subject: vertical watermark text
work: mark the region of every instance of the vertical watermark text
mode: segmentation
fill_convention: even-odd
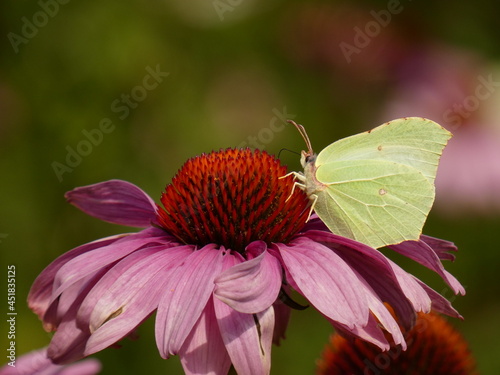
[[[16,305],[16,269],[15,265],[7,265],[7,311],[6,315],[7,329],[7,364],[12,367],[16,367],[16,320],[17,316]]]

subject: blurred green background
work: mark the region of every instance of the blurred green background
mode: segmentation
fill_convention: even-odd
[[[74,247],[101,237],[131,230],[89,218],[65,202],[63,194],[74,187],[111,179],[125,179],[138,185],[158,201],[162,190],[185,160],[203,152],[250,143],[276,154],[284,147],[298,152],[305,147],[295,129],[282,123],[285,116],[305,125],[317,152],[338,138],[366,130],[395,117],[406,115],[428,116],[459,135],[487,131],[489,141],[500,143],[500,103],[495,83],[478,90],[485,80],[500,81],[500,54],[497,3],[490,1],[388,1],[319,2],[244,0],[149,1],[121,0],[72,2],[2,2],[0,13],[0,153],[1,184],[0,249],[2,267],[13,263],[17,268],[18,354],[47,345],[50,338],[24,301],[36,275],[57,256]],[[451,299],[466,320],[452,322],[468,340],[482,374],[500,374],[500,300],[498,235],[500,220],[500,174],[495,152],[482,154],[483,148],[466,141],[460,148],[461,163],[451,160],[424,232],[456,242],[460,251],[456,262],[444,265],[466,286],[467,296],[454,299],[443,282],[430,272],[400,257],[398,262]],[[325,319],[312,309],[294,312],[286,340],[273,350],[272,374],[311,374],[331,331]],[[122,350],[109,349],[96,356],[103,360],[103,374],[126,373],[181,374],[178,358],[162,361],[155,345],[153,320],[140,327],[138,341],[124,340]],[[89,149],[83,140],[104,121],[108,131]],[[284,151],[279,156],[293,171],[300,168],[297,155]],[[458,173],[473,182],[473,193],[461,188],[465,178],[453,180]],[[469,179],[465,166],[477,173]]]

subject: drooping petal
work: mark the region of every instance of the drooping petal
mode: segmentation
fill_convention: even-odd
[[[65,253],[57,258],[38,275],[33,284],[29,292],[28,299],[28,305],[39,317],[41,320],[49,305],[52,296],[54,279],[56,274],[60,268],[70,260],[82,254],[110,244],[127,235],[118,235],[98,240],[75,248]]]
[[[56,330],[61,322],[68,313],[77,300],[81,301],[85,295],[89,292],[107,270],[107,268],[104,268],[96,273],[79,280],[64,290],[53,302],[46,311],[43,318],[44,327],[49,331]],[[83,331],[88,332],[88,329]]]
[[[161,244],[166,242],[165,232],[156,228],[150,228],[123,238],[109,245],[82,254],[71,259],[62,266],[56,274],[53,286],[54,290],[52,295],[51,302],[55,300],[61,292],[75,282],[122,258],[127,255],[136,250],[147,245]]]
[[[426,313],[430,312],[431,308],[431,300],[428,294],[413,275],[409,274],[392,261],[388,259],[389,262],[406,296],[413,306],[414,310],[417,312],[422,312]]]
[[[458,312],[458,311],[453,308],[450,302],[442,295],[438,293],[424,283],[417,279],[416,280],[426,292],[429,296],[432,302],[432,310],[455,318],[464,319]]]
[[[382,272],[381,266],[385,268],[384,263],[388,264],[385,256],[378,251],[361,244],[356,245],[356,242],[327,232],[323,230],[319,230],[323,224],[318,220],[310,220],[314,223],[307,223],[305,227],[310,227],[310,230],[304,231],[304,235],[320,242],[325,242],[335,250],[342,251],[352,259],[350,263],[346,256],[342,257],[354,268],[361,272],[363,276],[381,297],[393,307],[400,322],[407,330],[413,325],[413,317],[410,322],[407,318],[412,316],[413,306],[409,311],[406,298],[400,298],[398,290],[395,286],[400,283],[392,277],[380,277],[376,272]],[[453,243],[428,236],[422,235],[420,241],[429,246],[434,253],[441,259],[454,260],[454,255],[449,252],[456,252],[457,249]],[[404,280],[411,279],[405,285],[412,285],[416,288],[410,290],[404,291],[414,302],[416,297],[421,302],[416,304],[425,311],[428,297],[423,294],[424,290],[419,286],[415,286],[413,278],[407,273],[398,267],[401,272],[398,271],[399,277]],[[462,287],[454,277],[445,270],[442,270],[446,280],[447,278],[452,285],[456,286],[460,293],[464,292]],[[356,256],[352,250],[356,250],[360,256]],[[371,271],[374,277],[368,277]],[[451,310],[447,309],[447,311],[456,311],[450,306]],[[332,245],[335,243],[339,244],[336,246]],[[386,276],[388,272],[383,272]],[[425,284],[421,283],[423,288]],[[439,296],[436,292],[436,298]],[[391,269],[393,264],[391,261]]]
[[[356,326],[352,329],[335,321],[328,319],[334,327],[338,333],[347,339],[351,339],[355,337],[371,343],[385,351],[390,349],[390,345],[388,341],[374,316],[370,315],[368,322],[364,327]]]
[[[269,374],[271,363],[271,348],[274,326],[274,311],[272,306],[263,312],[256,314],[246,314],[238,312],[214,297],[214,304],[215,312],[223,341],[228,352],[236,372],[240,374],[247,374],[264,375]]]
[[[207,245],[199,250],[195,251],[186,258],[184,263],[178,267],[169,279],[169,283],[166,285],[164,294],[159,304],[156,318],[155,331],[158,348],[162,357],[166,358],[177,353],[204,309],[214,289],[214,279],[220,272],[225,251],[223,250],[215,249],[215,245]]]
[[[356,325],[364,326],[368,319],[369,312],[363,287],[354,272],[338,255],[325,246],[305,237],[300,237],[291,241],[289,245],[275,244],[287,270],[301,293],[322,313],[333,320],[352,328]]]
[[[81,305],[81,303],[90,290],[95,284],[101,275],[97,275],[87,281],[87,285],[82,288],[81,294],[77,296],[74,302],[64,316],[49,344],[47,353],[54,363],[63,364],[73,362],[84,357],[84,352],[86,343],[90,335],[90,333],[79,328],[76,323],[76,315]]]
[[[156,309],[165,290],[170,277],[173,272],[193,250],[193,246],[186,245],[165,250],[162,246],[148,248],[137,251],[121,261],[107,273],[95,286],[84,300],[77,316],[80,325],[86,325],[92,334],[86,346],[85,355],[89,355],[110,346],[127,335],[134,329]]]
[[[231,365],[231,361],[221,336],[214,309],[212,297],[210,298],[198,321],[196,323],[180,349],[179,354],[185,374],[203,374],[212,375],[227,374]]]
[[[384,305],[377,300],[375,300],[371,306],[371,310],[377,319],[378,326],[382,326],[392,337],[395,344],[400,345],[406,351],[407,345],[405,339],[402,332],[394,318]],[[366,326],[362,328],[368,333],[368,329]]]
[[[414,324],[416,315],[412,304],[407,297],[394,272],[391,265],[386,257],[379,251],[359,242],[324,231],[310,230],[303,235],[324,244],[337,254],[354,270],[361,276],[378,296],[380,300],[389,303],[394,310],[398,319],[405,329],[410,329]]]
[[[395,344],[400,344],[405,351],[406,349],[406,343],[404,337],[398,324],[390,312],[384,304],[370,286],[364,279],[363,282],[367,290],[366,294],[370,310],[377,320],[378,325],[384,328],[392,337]],[[369,333],[366,326],[365,328],[365,333]],[[361,274],[358,278],[362,279]]]
[[[448,260],[455,261],[455,256],[453,253],[458,251],[457,247],[452,242],[445,240],[440,239],[425,235],[421,235],[420,240],[424,242],[433,249],[433,250],[441,260]]]
[[[405,241],[399,244],[388,246],[393,250],[413,260],[434,271],[443,278],[456,294],[465,294],[465,290],[455,277],[445,270],[436,252],[424,241]]]
[[[364,339],[382,346],[380,346],[383,350],[386,346],[385,340],[381,340],[380,331],[379,333],[380,327],[384,328],[392,337],[395,344],[400,344],[405,351],[406,347],[406,343],[400,328],[397,322],[384,304],[385,299],[381,299],[379,295],[372,287],[372,286],[368,280],[373,281],[372,274],[361,269],[359,273],[354,267],[353,270],[363,286],[365,290],[364,293],[366,297],[369,309],[375,318],[377,318],[377,324],[371,328],[369,322],[367,326],[352,331],[357,336],[363,335],[363,339]],[[375,268],[376,263],[371,264],[380,277],[384,273]],[[368,275],[370,279],[366,280],[362,275],[364,274]],[[373,333],[374,337],[368,337]],[[349,328],[344,326],[344,330]],[[403,294],[402,298],[406,299]],[[351,255],[353,252],[351,248]]]
[[[224,271],[216,277],[214,295],[237,311],[245,313],[256,313],[265,310],[275,302],[278,296],[282,281],[282,275],[281,266],[278,260],[266,251],[265,251],[255,258],[238,264]]]
[[[76,188],[66,193],[65,198],[72,204],[89,215],[100,219],[104,221],[127,226],[140,227],[149,227],[156,219],[156,207],[154,201],[142,190],[133,184],[120,180],[112,180],[104,182]]]
[[[65,364],[70,363],[85,357],[84,352],[86,343],[89,337],[89,334],[84,332],[77,327],[74,319],[68,319],[67,321],[63,320],[52,338],[48,348],[48,355],[55,364]]]
[[[273,343],[278,346],[280,345],[280,341],[286,338],[285,334],[287,329],[290,318],[291,312],[291,308],[286,305],[281,301],[277,300],[273,305],[274,310],[275,314],[275,327],[273,337]]]

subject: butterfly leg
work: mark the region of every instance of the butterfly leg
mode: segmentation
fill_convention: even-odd
[[[283,176],[279,177],[281,179],[293,175],[295,179],[299,180],[300,181],[295,181],[293,185],[292,190],[285,202],[288,201],[293,194],[295,190],[296,186],[305,191],[306,189],[306,177],[301,173],[293,171]],[[312,202],[306,222],[309,221],[310,218],[314,209],[314,207],[318,199],[318,195],[314,194],[310,194],[308,199],[312,200]]]
[[[305,189],[305,183],[304,185],[305,180],[305,176],[301,173],[295,172],[291,172],[283,176],[279,177],[279,179],[285,178],[289,176],[293,176],[295,180],[297,178],[300,182],[295,181],[292,188],[291,192],[285,201],[286,202],[288,201],[293,194],[295,190],[296,185],[297,186],[303,190]]]
[[[305,177],[302,173],[293,171],[286,174],[278,178],[281,179],[286,178],[290,176],[293,176],[295,180],[296,179],[301,180],[299,181],[303,182],[305,181]]]
[[[312,200],[311,206],[309,212],[308,218],[307,218],[306,222],[308,222],[311,216],[314,209],[316,203],[318,199],[318,195],[314,194],[312,194],[308,197]]]
[[[293,194],[295,190],[296,185],[297,186],[301,189],[303,190],[305,189],[305,185],[299,182],[294,182],[291,192],[285,201],[286,202],[288,201]]]

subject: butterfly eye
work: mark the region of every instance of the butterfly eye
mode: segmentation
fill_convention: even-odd
[[[305,162],[308,163],[313,163],[316,159],[316,154],[306,154],[305,158]]]
[[[301,157],[300,161],[302,166],[304,167],[308,164],[313,163],[316,159],[316,154],[314,154],[308,151],[302,151],[301,153]]]

